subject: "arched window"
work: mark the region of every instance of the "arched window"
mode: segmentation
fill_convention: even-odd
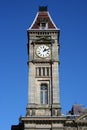
[[[41,97],[41,104],[48,104],[48,88],[47,84],[41,84],[41,89],[40,87],[41,93],[40,91]]]

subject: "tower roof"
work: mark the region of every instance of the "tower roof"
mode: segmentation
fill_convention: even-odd
[[[47,9],[47,6],[40,6],[36,16],[32,24],[28,30],[59,30],[54,23]]]

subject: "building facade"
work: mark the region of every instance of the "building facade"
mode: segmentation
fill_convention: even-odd
[[[11,129],[14,130],[65,130],[63,129],[70,130],[68,129],[75,130],[87,130],[87,116],[86,112],[78,115],[73,114],[69,113],[68,115],[62,115],[61,110],[60,99],[60,95],[59,76],[59,53],[60,49],[59,38],[60,30],[56,26],[51,17],[47,9],[47,7],[39,7],[39,9],[35,18],[32,24],[27,31],[28,39],[28,45],[27,43],[28,51],[28,98],[28,102],[26,110],[26,116],[22,117],[20,117],[19,124],[17,125],[13,125]]]

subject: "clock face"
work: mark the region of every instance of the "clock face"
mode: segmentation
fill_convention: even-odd
[[[39,46],[36,50],[36,53],[39,57],[44,58],[49,56],[50,54],[50,48],[49,47],[45,45],[43,45]]]

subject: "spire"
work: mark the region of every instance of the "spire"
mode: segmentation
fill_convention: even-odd
[[[36,16],[32,24],[28,30],[59,30],[54,23],[48,11],[47,6],[39,6],[39,8]]]

